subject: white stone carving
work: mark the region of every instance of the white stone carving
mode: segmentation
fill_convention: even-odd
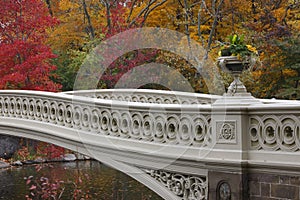
[[[196,200],[203,200],[208,199],[208,186],[207,177],[205,176],[200,176],[186,175],[178,173],[169,172],[161,170],[145,170],[147,174],[154,178],[170,190],[175,194],[182,199],[187,200],[187,199]]]
[[[235,143],[237,142],[236,125],[236,121],[218,121],[216,122],[217,134],[217,139],[218,137],[217,143]]]
[[[300,150],[300,116],[292,115],[254,115],[250,117],[250,123],[249,132],[251,140],[250,145],[251,149],[260,150],[276,151],[280,151],[295,152]]]
[[[66,92],[66,94],[70,94],[75,95],[95,98],[102,99],[114,100],[130,102],[150,103],[161,104],[210,104],[220,97],[216,95],[212,95],[192,93],[173,91],[147,90],[149,89],[104,89],[102,90],[90,90],[82,91]]]
[[[204,114],[196,113],[181,113],[177,111],[173,111],[164,112],[164,108],[158,110],[148,111],[148,109],[132,110],[128,109],[126,104],[122,107],[115,108],[114,106],[108,107],[95,106],[91,103],[82,103],[59,99],[52,97],[31,97],[31,95],[2,95],[0,98],[0,116],[4,117],[25,119],[44,122],[59,126],[62,126],[78,130],[82,130],[94,133],[145,141],[149,142],[171,144],[194,146],[206,146],[211,140],[211,117],[209,113]]]

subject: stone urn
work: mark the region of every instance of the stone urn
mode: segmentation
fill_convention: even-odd
[[[236,56],[222,56],[218,58],[218,63],[221,68],[226,72],[228,72],[233,75],[234,79],[234,80],[230,85],[228,89],[227,94],[234,96],[234,95],[243,93],[247,93],[246,87],[243,84],[240,80],[239,77],[242,73],[243,71],[248,69],[250,64],[248,61],[242,61]]]

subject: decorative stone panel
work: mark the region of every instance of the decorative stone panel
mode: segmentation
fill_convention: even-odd
[[[249,134],[251,141],[250,148],[254,150],[280,151],[291,152],[296,152],[300,150],[300,116],[292,115],[254,115],[250,117],[250,121]]]
[[[236,121],[218,121],[216,122],[217,138],[217,143],[228,143],[233,144],[237,143],[236,126]]]
[[[149,109],[128,109],[125,103],[124,108],[118,108],[103,106],[96,106],[92,104],[84,103],[76,103],[71,100],[63,100],[58,98],[44,97],[38,97],[11,95],[4,95],[0,97],[0,117],[21,119],[47,123],[57,126],[67,127],[77,130],[87,131],[95,134],[106,135],[113,137],[117,137],[163,144],[174,144],[186,146],[191,146],[202,147],[209,146],[211,142],[211,117],[209,113],[202,114],[196,113],[180,113],[177,111],[165,113],[161,112],[165,109],[149,112]]]
[[[145,170],[147,174],[148,174],[152,177],[158,181],[170,190],[176,195],[182,199],[185,200],[191,199],[192,200],[204,200],[208,199],[208,188],[207,177],[205,176],[200,176],[188,175],[170,172],[165,171],[161,170]]]

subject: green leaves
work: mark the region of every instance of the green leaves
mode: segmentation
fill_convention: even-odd
[[[281,51],[282,57],[282,64],[283,62],[282,70],[284,71],[288,71],[291,73],[286,73],[285,79],[285,83],[279,91],[277,95],[277,97],[287,98],[292,99],[300,99],[300,35],[296,36],[298,37],[290,38],[286,38],[285,42],[277,42],[277,45]]]
[[[229,40],[231,45],[245,45],[244,42],[244,35],[238,36],[240,35],[235,34],[233,35],[228,36]]]
[[[242,59],[248,56],[256,56],[256,49],[250,45],[247,45],[244,41],[244,35],[238,36],[240,35],[235,34],[233,35],[228,36],[229,42],[229,44],[227,45],[222,46],[221,51],[221,56],[238,56],[242,58]],[[251,50],[249,49],[250,47],[251,49]]]

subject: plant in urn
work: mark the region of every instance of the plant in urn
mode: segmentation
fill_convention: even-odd
[[[228,89],[227,93],[231,95],[235,95],[237,93],[247,93],[246,89],[242,82],[240,81],[239,77],[244,70],[248,70],[252,68],[254,64],[258,61],[258,53],[255,47],[244,43],[244,35],[240,36],[236,35],[229,36],[229,43],[223,44],[218,54],[219,55],[218,59],[218,63],[221,68],[227,71],[233,75],[234,81],[230,85]]]

